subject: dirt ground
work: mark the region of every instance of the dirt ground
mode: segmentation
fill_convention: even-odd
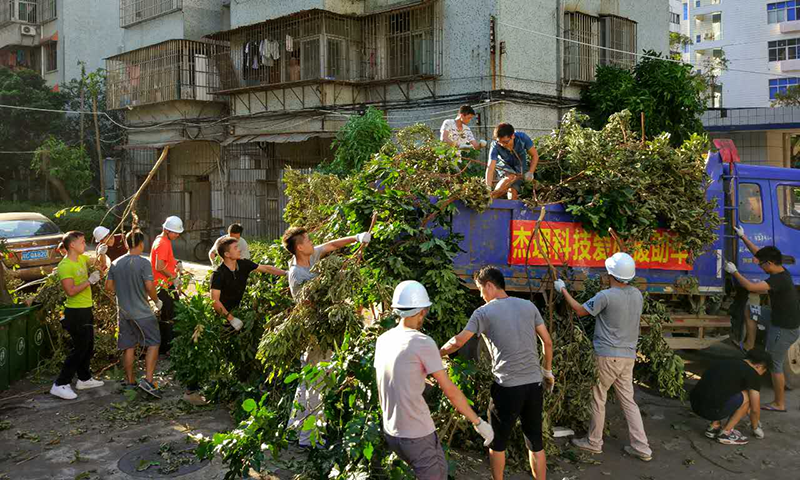
[[[29,378],[16,383],[10,390],[0,393],[0,480],[109,480],[140,478],[169,478],[164,474],[192,456],[182,452],[193,446],[186,442],[188,433],[210,434],[232,428],[233,422],[226,409],[220,406],[193,407],[181,401],[182,389],[161,372],[157,380],[166,393],[162,400],[149,400],[143,392],[125,394],[118,385],[120,370],[109,370],[104,376],[106,385],[98,389],[80,392],[77,400],[63,401],[47,394],[53,378]],[[640,480],[679,480],[699,478],[733,478],[747,480],[796,480],[800,471],[800,390],[787,392],[788,413],[762,412],[762,422],[767,438],[739,447],[721,445],[703,436],[706,422],[692,414],[688,406],[636,389],[636,399],[642,411],[654,458],[649,464],[624,455],[621,448],[628,443],[625,422],[618,405],[609,405],[607,415],[611,434],[605,441],[603,454],[591,457],[570,449],[561,457],[548,459],[548,477],[559,480],[599,479]],[[736,349],[726,344],[720,344],[703,351],[682,353],[690,372],[699,376],[714,360],[740,356]],[[461,480],[489,479],[487,455],[463,454],[456,452],[454,456],[458,464],[457,478]],[[210,464],[183,466],[203,468],[181,477],[201,480],[222,479],[225,470],[218,460]],[[128,460],[120,460],[128,453],[129,458],[148,446],[163,453],[133,462],[135,477],[119,470]],[[771,385],[765,377],[762,397],[765,403],[772,399]],[[529,472],[509,472],[506,478],[517,480],[531,477]],[[285,460],[303,461],[303,453],[291,450],[285,456]],[[272,478],[291,479],[291,471],[277,470]],[[189,265],[196,275],[204,274],[205,268],[199,265]],[[739,429],[749,435],[746,419]],[[161,362],[159,370],[163,372],[167,362]]]

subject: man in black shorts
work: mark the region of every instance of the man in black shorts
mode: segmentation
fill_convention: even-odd
[[[238,245],[240,240],[230,237],[220,241],[218,247],[218,254],[222,260],[222,264],[213,272],[211,280],[211,297],[214,303],[214,308],[217,313],[226,318],[233,328],[237,331],[241,329],[243,324],[241,320],[233,316],[232,311],[238,307],[242,300],[250,273],[254,271],[276,275],[286,275],[285,271],[269,265],[260,265],[245,259],[241,259],[241,253]]]
[[[546,477],[546,459],[542,437],[543,380],[550,391],[555,381],[552,372],[552,341],[540,313],[534,304],[527,300],[509,296],[505,291],[505,282],[502,273],[497,268],[487,267],[476,273],[474,279],[486,304],[475,311],[463,331],[448,341],[439,351],[443,357],[458,350],[474,335],[482,335],[488,345],[492,360],[492,372],[495,380],[491,388],[491,399],[489,407],[489,422],[496,434],[490,445],[490,463],[493,480],[502,480],[504,473],[506,446],[516,421],[520,417],[532,472],[538,480]],[[540,368],[537,337],[541,337],[544,345],[544,365]]]
[[[705,433],[707,437],[714,439],[723,444],[734,445],[743,445],[748,443],[748,439],[735,429],[740,420],[749,413],[754,436],[762,439],[764,435],[759,423],[760,415],[760,399],[761,375],[767,372],[772,360],[770,354],[759,348],[748,351],[746,359],[733,359],[720,362],[708,369],[690,394],[692,410],[698,415],[712,422]]]

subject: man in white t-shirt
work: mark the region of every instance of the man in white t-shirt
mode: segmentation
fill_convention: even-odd
[[[228,228],[228,234],[218,238],[213,245],[208,253],[209,259],[212,265],[218,265],[222,263],[221,258],[218,253],[218,249],[220,242],[227,238],[234,238],[238,240],[238,246],[241,253],[240,259],[250,260],[250,252],[248,244],[243,237],[242,239],[243,227],[240,223],[233,223]]]
[[[384,436],[390,449],[411,466],[417,479],[430,480],[446,480],[448,476],[448,466],[427,405],[423,397],[426,376],[432,375],[452,405],[471,422],[488,445],[494,438],[492,427],[474,412],[465,396],[450,379],[443,365],[438,348],[433,339],[419,331],[431,305],[425,286],[415,281],[403,281],[394,290],[392,306],[395,314],[401,318],[398,325],[380,336],[376,343],[374,364],[382,413]]]
[[[458,116],[454,119],[448,119],[444,121],[440,129],[440,140],[459,149],[468,149],[472,148],[479,150],[487,145],[486,140],[477,141],[468,125],[476,114],[473,108],[467,104],[460,107]]]

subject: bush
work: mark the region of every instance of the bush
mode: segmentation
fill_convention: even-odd
[[[65,233],[72,230],[82,231],[86,236],[87,242],[91,240],[91,235],[95,227],[102,225],[112,229],[117,225],[118,219],[113,213],[106,216],[106,210],[101,207],[88,206],[82,207],[77,211],[67,211],[60,216],[55,215],[66,207],[53,204],[45,204],[39,205],[23,202],[0,202],[0,213],[15,212],[34,212],[42,214],[51,220]]]

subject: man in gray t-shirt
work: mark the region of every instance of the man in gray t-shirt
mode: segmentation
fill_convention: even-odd
[[[316,277],[316,273],[311,272],[312,267],[322,258],[334,251],[356,242],[367,245],[371,239],[371,233],[365,232],[354,236],[346,237],[331,241],[318,246],[314,245],[305,229],[297,227],[292,227],[285,232],[282,239],[283,246],[292,254],[287,275],[292,296],[296,301],[304,283]],[[301,382],[296,392],[295,401],[303,407],[301,411],[293,411],[289,424],[293,428],[301,428],[304,419],[315,412],[321,404],[320,394],[316,388]],[[301,357],[301,366],[304,367],[309,364],[314,364],[330,358],[332,352],[321,352],[317,345],[311,345]],[[306,448],[311,446],[310,431],[299,431],[298,438],[300,446]]]
[[[105,285],[106,290],[117,295],[119,329],[118,348],[123,351],[123,363],[126,379],[126,387],[136,386],[133,370],[136,344],[147,348],[145,360],[146,377],[138,382],[138,386],[150,395],[160,398],[160,393],[153,382],[153,378],[161,340],[158,322],[148,302],[148,296],[156,305],[157,309],[162,308],[162,303],[158,298],[154,284],[151,262],[141,256],[144,246],[144,235],[138,231],[132,231],[126,237],[129,253],[115,260],[110,267]]]
[[[597,454],[602,452],[605,409],[608,390],[613,384],[628,424],[631,445],[624,448],[627,453],[644,461],[650,461],[652,456],[639,409],[634,400],[633,375],[643,302],[642,292],[628,283],[635,277],[635,263],[632,257],[625,253],[616,253],[605,262],[611,288],[601,291],[582,305],[569,294],[563,280],[557,280],[554,285],[555,289],[563,294],[570,307],[581,317],[591,315],[596,319],[593,343],[598,383],[593,389],[592,418],[589,432],[586,438],[572,440],[573,445],[586,451]]]
[[[546,478],[546,459],[542,437],[543,378],[551,390],[554,384],[554,377],[552,373],[552,342],[548,331],[536,306],[531,301],[507,296],[503,274],[498,269],[487,267],[475,274],[475,281],[486,304],[475,311],[463,331],[448,341],[440,350],[442,357],[456,352],[475,334],[481,335],[488,345],[492,361],[492,371],[495,381],[491,388],[491,400],[489,408],[489,419],[496,436],[490,445],[490,463],[494,478],[502,478],[505,462],[505,449],[516,421],[520,418],[534,478]],[[541,337],[544,345],[544,366],[540,368],[537,337]]]

